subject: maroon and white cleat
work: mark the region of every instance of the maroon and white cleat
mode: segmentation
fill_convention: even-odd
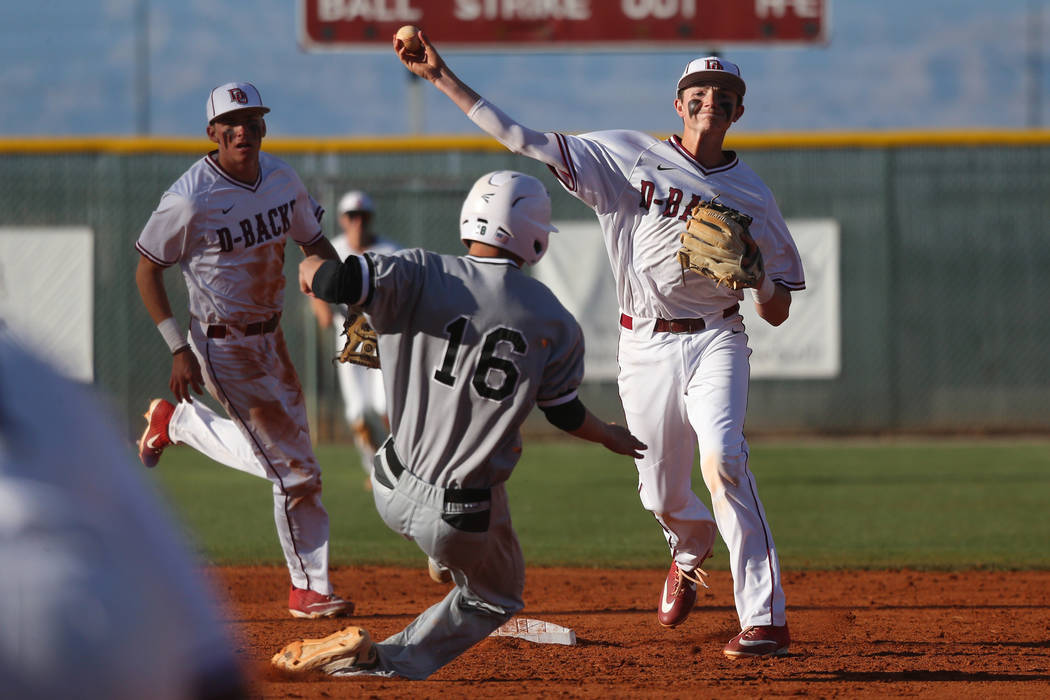
[[[152,468],[157,464],[164,449],[172,443],[169,436],[168,427],[175,407],[171,402],[160,398],[151,400],[147,411],[144,415],[147,425],[137,445],[141,462],[147,467]]]
[[[757,657],[778,656],[787,654],[790,646],[790,637],[787,625],[779,626],[752,626],[743,630],[726,645],[723,652],[727,657],[734,658]]]
[[[701,569],[697,568],[691,571],[686,571],[680,568],[677,563],[673,560],[662,589],[658,613],[658,622],[665,627],[672,628],[684,622],[694,606],[697,595],[697,584],[707,587],[704,577],[708,574]]]
[[[334,594],[325,595],[308,589],[301,589],[293,586],[290,590],[289,599],[289,611],[293,617],[313,619],[322,618],[348,616],[354,612],[354,603],[344,599]]]

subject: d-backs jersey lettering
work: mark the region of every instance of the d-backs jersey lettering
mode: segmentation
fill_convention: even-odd
[[[742,291],[735,291],[692,274],[683,275],[676,256],[684,223],[697,201],[715,199],[752,217],[751,233],[762,250],[767,274],[774,281],[794,291],[806,288],[801,260],[770,190],[750,168],[733,155],[727,165],[707,170],[684,149],[677,136],[661,141],[637,131],[603,131],[574,136],[557,133],[559,160],[550,167],[566,190],[596,210],[616,279],[618,299],[622,311],[641,318],[685,318],[715,314],[743,298]]]
[[[282,161],[260,152],[260,176],[254,184],[243,183],[226,174],[210,155],[199,160],[163,195],[136,243],[136,250],[158,265],[169,266],[179,262],[186,281],[191,315],[203,323],[246,323],[265,320],[282,309],[285,284],[284,265],[286,238],[291,237],[298,245],[309,245],[320,240],[323,208],[310,196],[296,172]]]

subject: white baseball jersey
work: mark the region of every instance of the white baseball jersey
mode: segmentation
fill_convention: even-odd
[[[683,227],[696,203],[715,199],[752,217],[751,233],[762,252],[768,278],[794,292],[805,287],[801,260],[771,192],[754,172],[734,155],[726,165],[710,170],[703,167],[682,146],[677,136],[661,141],[637,131],[606,131],[574,136],[556,134],[562,164],[551,167],[566,190],[593,208],[598,215],[616,280],[619,306],[623,312],[638,318],[696,318],[719,312],[743,298],[742,293],[693,274],[684,277],[676,256]]]
[[[750,231],[762,252],[768,278],[794,292],[806,288],[801,260],[772,193],[756,174],[733,154],[728,164],[708,170],[683,148],[677,135],[663,141],[637,131],[603,131],[574,136],[558,133],[539,133],[524,128],[482,99],[468,115],[480,126],[511,149],[546,163],[566,190],[592,208],[598,216],[615,280],[620,310],[640,319],[669,319],[705,317],[716,314],[743,298],[743,294],[693,274],[684,278],[676,254],[689,212],[701,200],[715,199],[752,217]]]
[[[250,185],[236,180],[224,172],[209,154],[198,161],[166,191],[136,242],[136,249],[154,263],[165,267],[180,263],[188,290],[190,315],[203,323],[248,323],[266,320],[282,310],[285,284],[284,265],[286,238],[290,237],[299,245],[311,245],[322,236],[320,220],[324,210],[311,197],[295,171],[283,161],[261,152],[259,180]]]

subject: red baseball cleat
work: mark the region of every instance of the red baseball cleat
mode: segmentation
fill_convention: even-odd
[[[707,575],[705,571],[698,568],[688,572],[679,568],[678,563],[673,560],[661,593],[658,615],[658,622],[665,627],[672,628],[680,624],[687,618],[695,603],[697,594],[697,583],[707,587],[703,577]]]
[[[147,411],[144,415],[147,425],[138,443],[139,457],[142,463],[147,467],[152,468],[157,464],[164,449],[171,444],[168,428],[175,406],[170,402],[160,398],[151,400]]]
[[[727,657],[734,658],[775,656],[787,655],[790,645],[790,637],[787,625],[779,626],[752,626],[743,630],[726,645],[723,652]]]
[[[351,615],[354,610],[354,603],[333,594],[326,595],[307,589],[301,589],[293,586],[290,590],[289,599],[289,611],[293,617],[314,619],[325,617],[338,617]]]

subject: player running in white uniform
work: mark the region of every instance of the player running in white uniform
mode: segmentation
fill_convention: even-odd
[[[424,679],[487,636],[521,609],[526,565],[511,522],[505,484],[521,454],[520,427],[535,404],[555,426],[621,454],[638,457],[643,446],[623,427],[599,421],[579,400],[576,390],[583,376],[583,334],[577,322],[546,287],[520,270],[522,263],[535,264],[546,251],[551,224],[549,195],[538,179],[508,170],[483,175],[475,184],[462,205],[460,237],[468,246],[468,256],[455,257],[414,249],[391,255],[352,256],[340,265],[312,257],[300,264],[300,284],[323,300],[345,302],[362,311],[377,332],[393,433],[375,458],[372,493],[379,513],[391,529],[415,541],[430,559],[446,567],[455,583],[454,589],[400,632],[374,646],[365,631],[353,626],[322,639],[291,643],[273,658],[278,667],[299,671],[320,667],[334,675],[368,674]]]
[[[352,613],[353,604],[333,594],[328,575],[328,516],[321,502],[321,472],[311,444],[304,398],[279,325],[285,287],[284,264],[286,239],[291,238],[305,253],[336,260],[336,253],[321,231],[322,208],[311,198],[299,177],[287,164],[259,150],[267,129],[262,115],[267,112],[255,87],[247,83],[231,83],[214,88],[207,103],[208,136],[219,148],[198,161],[165,192],[135,245],[140,255],[136,279],[144,304],[172,351],[171,389],[178,404],[159,399],[152,400],[138,451],[144,464],[154,467],[167,444],[186,443],[220,463],[273,482],[275,524],[291,577],[289,609],[294,617],[324,617]],[[173,317],[163,278],[164,269],[177,263],[181,266],[189,297],[190,329],[188,340]],[[202,383],[230,416],[223,419],[191,396],[191,390],[200,394]]]
[[[683,123],[683,134],[662,141],[636,131],[606,131],[579,135],[536,132],[515,122],[458,79],[423,35],[424,56],[410,56],[396,37],[393,47],[408,70],[434,83],[481,128],[512,150],[547,164],[566,190],[591,207],[598,216],[616,284],[621,320],[618,385],[629,428],[650,446],[638,463],[640,499],[664,530],[673,560],[660,597],[658,621],[669,628],[683,623],[695,603],[697,583],[703,583],[702,561],[711,554],[717,528],[728,546],[740,632],[723,650],[728,657],[786,654],[790,643],[779,564],[770,529],[748,463],[748,447],[743,431],[749,380],[749,349],[739,309],[743,294],[695,275],[684,276],[676,257],[680,233],[691,210],[699,201],[715,199],[754,218],[750,230],[764,257],[766,274],[753,294],[759,315],[774,326],[787,319],[792,292],[805,288],[802,263],[772,194],[756,174],[722,145],[728,128],[742,115],[745,84],[736,65],[713,56],[690,61],[678,82],[674,106]],[[711,494],[713,516],[691,489],[692,465],[698,441],[703,478]]]
[[[381,370],[369,368],[353,363],[336,363],[336,371],[345,409],[345,416],[356,446],[360,452],[362,468],[370,475],[372,457],[389,431],[382,374]],[[368,194],[359,190],[351,190],[342,196],[337,205],[340,233],[330,240],[341,261],[351,254],[360,255],[367,252],[389,254],[401,249],[396,243],[373,232],[372,223],[375,211],[372,201]],[[341,306],[333,306],[319,299],[311,298],[311,307],[322,329],[331,326],[335,329],[335,343],[336,355],[342,350],[346,338],[341,335],[345,318]],[[370,488],[370,478],[364,483]]]

